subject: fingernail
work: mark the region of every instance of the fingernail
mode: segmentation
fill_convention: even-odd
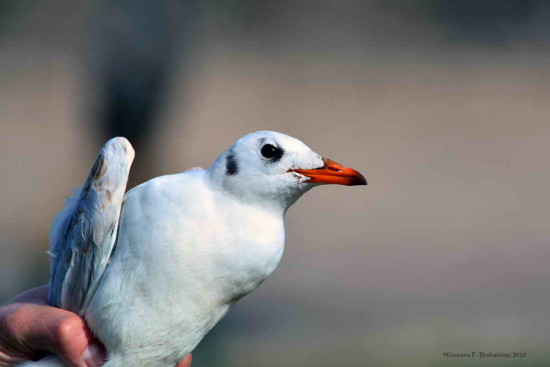
[[[82,353],[82,357],[87,367],[100,367],[104,363],[105,359],[105,355],[102,348],[96,344],[92,344],[87,347]]]

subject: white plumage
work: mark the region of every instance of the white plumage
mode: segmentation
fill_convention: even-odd
[[[285,240],[283,216],[287,209],[304,193],[317,184],[338,183],[348,185],[367,184],[359,173],[323,158],[297,139],[276,132],[260,131],[241,138],[207,170],[196,169],[179,174],[155,178],[129,191],[122,200],[134,151],[125,138],[114,138],[105,145],[83,189],[67,205],[54,222],[51,236],[52,268],[50,282],[50,303],[76,312],[85,318],[90,328],[108,351],[107,367],[137,366],[156,367],[173,367],[179,360],[192,351],[208,331],[223,317],[234,302],[252,291],[271,274],[281,259]],[[65,366],[55,356],[27,366]]]

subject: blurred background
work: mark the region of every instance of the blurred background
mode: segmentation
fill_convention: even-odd
[[[111,136],[126,135],[137,149],[130,187],[157,176],[209,164],[239,137],[251,131],[269,129],[295,136],[323,155],[362,171],[370,183],[366,188],[323,187],[311,191],[287,214],[287,246],[280,267],[256,292],[240,301],[195,351],[194,366],[298,366],[302,367],[415,366],[545,366],[549,364],[550,313],[550,236],[548,190],[550,186],[550,3],[540,0],[276,0],[100,0],[0,1],[0,203],[0,302],[4,302],[21,291],[48,282],[48,226],[68,194],[84,180],[102,144]],[[527,352],[525,359],[447,359],[443,352]]]

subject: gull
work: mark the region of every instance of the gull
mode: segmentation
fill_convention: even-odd
[[[50,236],[50,259],[49,304],[72,311],[84,318],[92,332],[108,351],[105,367],[139,366],[148,367],[172,367],[193,350],[207,333],[228,311],[235,302],[258,287],[276,268],[283,253],[285,237],[283,216],[291,205],[311,188],[325,184],[366,185],[366,180],[359,172],[322,157],[296,138],[272,131],[259,131],[244,136],[218,158],[209,169],[193,169],[182,173],[158,177],[136,187],[124,194],[134,154],[131,144],[124,137],[110,139],[102,149],[83,187],[67,200],[64,208],[53,221]],[[58,357],[52,355],[39,361],[29,362],[23,366],[57,367],[66,366]]]

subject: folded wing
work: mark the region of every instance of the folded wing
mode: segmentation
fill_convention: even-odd
[[[53,221],[50,236],[50,277],[48,301],[51,305],[69,310],[83,316],[103,276],[115,247],[120,214],[129,172],[134,156],[134,151],[127,139],[118,137],[109,140],[102,149],[83,187],[67,200],[64,208]]]

